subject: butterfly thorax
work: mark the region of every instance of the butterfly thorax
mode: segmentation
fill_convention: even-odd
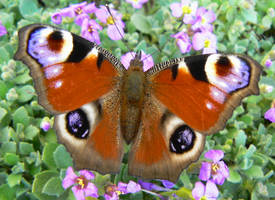
[[[141,64],[141,65],[131,65],[125,73],[123,77],[123,81],[121,87],[121,117],[120,121],[121,125],[121,131],[123,136],[125,140],[128,144],[132,141],[137,133],[140,126],[141,117],[142,113],[142,109],[144,102],[145,87],[144,86],[146,81],[145,77],[145,73],[143,72],[142,68],[142,62],[131,62],[131,64]]]

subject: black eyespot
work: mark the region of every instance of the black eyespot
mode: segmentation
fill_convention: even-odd
[[[66,127],[69,133],[70,133],[74,136],[80,139],[84,139],[88,137],[90,129],[89,122],[87,117],[84,111],[80,109],[77,109],[77,110],[67,113],[66,118]]]
[[[196,137],[194,132],[191,128],[186,125],[181,125],[183,126],[178,127],[175,131],[170,138],[169,144],[170,148],[170,151],[175,153],[180,154],[189,151],[194,146],[194,142]]]

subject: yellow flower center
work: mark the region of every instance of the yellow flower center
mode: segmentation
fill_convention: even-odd
[[[207,198],[208,197],[204,196],[199,199],[201,200],[207,200]]]
[[[206,22],[206,21],[205,17],[202,17],[201,22],[203,24],[207,23]]]
[[[113,25],[114,24],[114,20],[113,20],[112,16],[109,16],[107,19],[107,24],[109,24]]]
[[[207,48],[209,47],[211,43],[210,40],[209,41],[208,39],[204,41],[204,47]]]
[[[94,29],[93,26],[90,25],[88,28],[88,32],[92,33],[93,31],[94,33]]]
[[[80,177],[76,179],[77,184],[81,186],[81,188],[82,190],[85,186],[84,179]]]
[[[218,164],[216,163],[212,163],[211,167],[213,175],[214,174],[216,174],[218,169],[220,168]]]
[[[183,6],[182,8],[183,14],[190,14],[192,10],[191,9],[189,6]]]
[[[82,14],[83,10],[80,8],[76,8],[75,11],[75,13],[79,15]]]

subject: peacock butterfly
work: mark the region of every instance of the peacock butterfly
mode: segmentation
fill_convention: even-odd
[[[204,147],[206,135],[212,134],[224,128],[226,122],[243,98],[250,95],[259,93],[258,82],[261,71],[261,65],[247,56],[236,54],[211,54],[177,58],[157,64],[147,71],[143,72],[143,64],[140,51],[130,62],[130,66],[127,71],[120,61],[106,50],[97,45],[69,32],[52,26],[39,24],[33,24],[23,27],[19,32],[19,47],[14,58],[23,61],[30,69],[38,96],[39,102],[46,110],[55,115],[55,127],[59,142],[64,144],[73,157],[76,169],[86,168],[98,171],[102,173],[117,173],[120,169],[126,143],[131,145],[128,160],[129,174],[147,179],[159,178],[175,182],[184,168],[198,159]]]

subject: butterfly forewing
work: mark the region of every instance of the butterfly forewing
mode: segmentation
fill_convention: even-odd
[[[241,100],[248,95],[259,94],[258,83],[261,70],[261,66],[250,58],[246,56],[225,54],[211,54],[207,55],[203,55],[186,57],[172,60],[165,63],[159,63],[146,73],[152,78],[153,95],[172,112],[179,117],[192,128],[204,134],[211,134],[216,132],[224,127],[227,120],[232,114],[234,108],[239,105]]]
[[[69,32],[49,26],[37,24],[33,24],[20,29],[19,34],[19,48],[15,55],[15,59],[21,60],[29,66],[38,95],[40,104],[44,106],[49,111],[53,113],[60,113],[70,111],[76,109],[89,102],[96,100],[111,90],[116,85],[120,75],[124,69],[120,62],[113,56],[105,50],[95,44]]]

